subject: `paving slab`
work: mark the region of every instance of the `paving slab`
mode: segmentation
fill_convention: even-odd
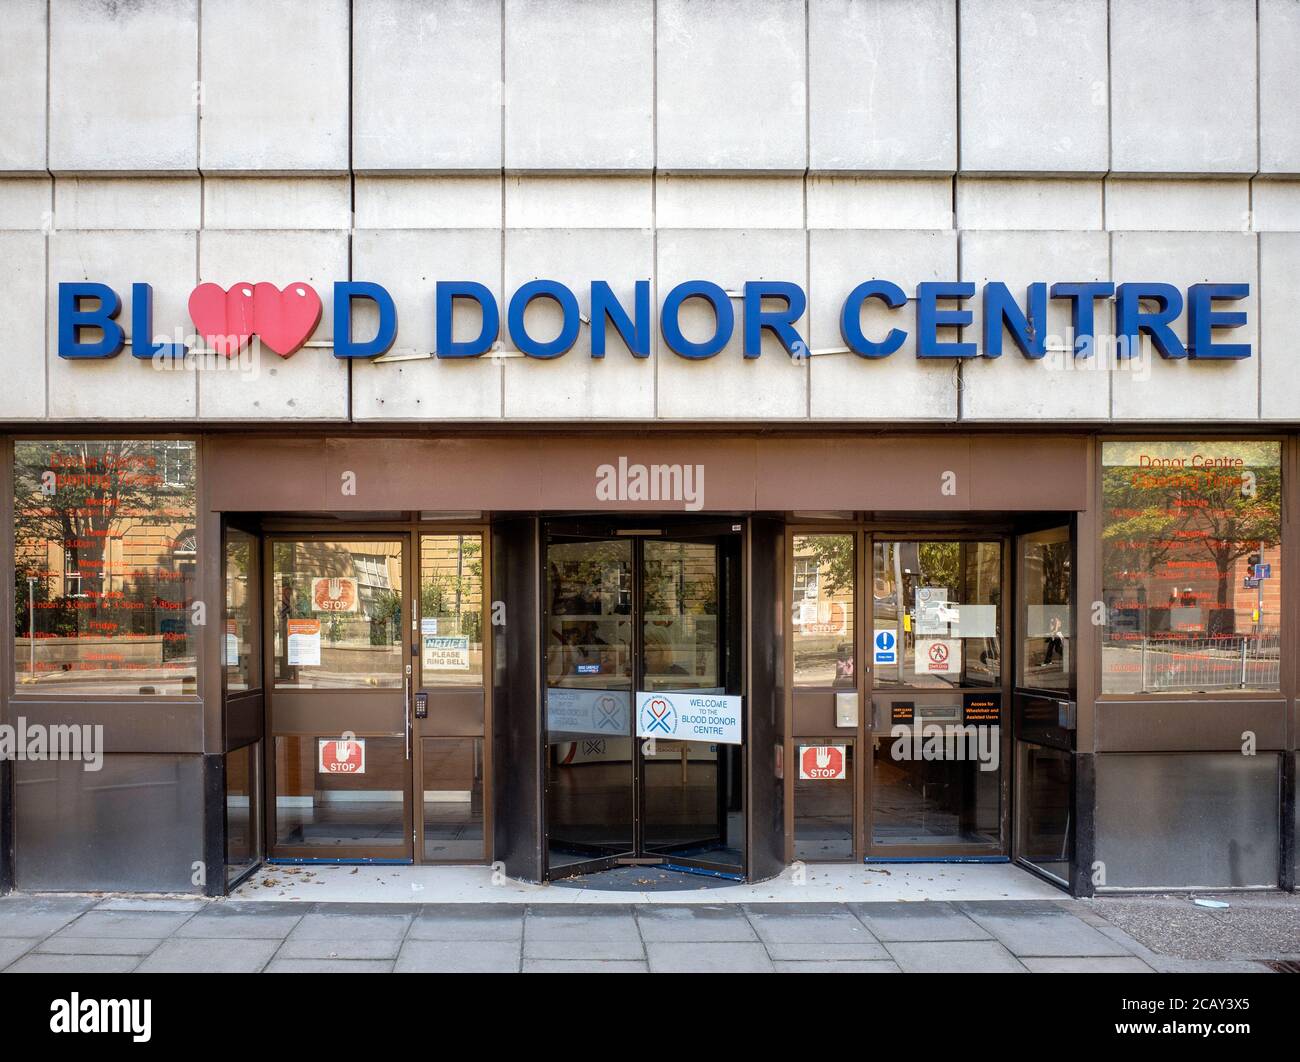
[[[416,914],[413,910],[398,914],[363,914],[327,912],[318,910],[305,914],[289,935],[295,938],[339,940],[350,939],[403,939]]]
[[[735,907],[692,905],[662,906],[645,906],[636,908],[636,918],[642,939],[646,941],[725,942],[757,941],[757,936],[742,910]]]
[[[888,951],[904,972],[946,972],[959,973],[982,972],[1025,972],[1025,967],[997,941],[956,941],[952,942],[892,942],[885,945]]]
[[[640,941],[639,931],[631,907],[627,905],[602,905],[573,904],[561,906],[528,906],[524,926],[525,940],[573,940]]]
[[[1150,973],[1154,972],[1150,966],[1133,956],[1105,956],[1103,957],[1029,957],[1020,959],[1026,968],[1035,973]]]
[[[522,905],[496,904],[447,904],[423,906],[410,928],[406,938],[411,940],[520,941],[523,935],[524,911]]]
[[[875,937],[851,911],[842,906],[833,907],[785,904],[766,904],[762,905],[746,905],[745,912],[760,938],[767,944],[805,944],[816,943],[839,944],[855,943],[866,944],[876,943]]]
[[[206,938],[173,938],[164,942],[137,967],[137,972],[160,973],[256,973],[263,969],[275,954],[280,940],[237,938],[222,939]]]
[[[6,973],[52,973],[71,974],[76,973],[95,974],[130,973],[141,961],[138,956],[70,954],[40,954],[30,953],[4,969]]]
[[[408,941],[403,944],[394,968],[398,972],[510,973],[519,971],[521,959],[518,945],[509,941],[480,942],[467,947],[465,942],[445,941]]]
[[[369,939],[336,939],[290,936],[280,946],[276,958],[297,959],[396,960],[402,945],[402,940],[396,937]]]
[[[0,938],[0,969],[2,969],[39,945],[40,938]]]
[[[891,957],[882,944],[874,940],[854,942],[784,943],[766,942],[767,951],[772,960],[795,961],[860,960],[888,961]]]
[[[849,960],[827,961],[789,961],[779,960],[774,963],[777,973],[901,973],[899,966],[894,961],[863,961]]]
[[[539,940],[526,936],[523,945],[523,954],[525,958],[551,960],[598,960],[603,961],[624,960],[640,961],[645,959],[645,948],[640,940]]]
[[[264,973],[389,973],[393,971],[394,963],[390,961],[372,960],[340,960],[278,959],[272,960],[265,969]]]
[[[950,902],[884,903],[852,903],[847,906],[880,941],[948,941],[992,939],[992,935]]]
[[[971,918],[1018,956],[1121,956],[1129,953],[1120,944],[1070,914],[1058,911],[1039,913],[992,912],[987,910],[969,911]]]
[[[214,907],[194,915],[173,934],[181,938],[200,938],[283,939],[300,923],[304,915],[294,912],[287,912],[277,908],[251,913]]]
[[[163,938],[172,935],[193,916],[188,913],[133,911],[104,911],[92,910],[83,914],[65,928],[64,936],[97,937]]]
[[[0,936],[11,938],[40,937],[53,933],[76,919],[95,905],[95,898],[12,896],[0,898]]]
[[[158,938],[100,937],[84,937],[66,936],[61,932],[40,942],[34,950],[39,953],[61,954],[137,955],[144,956],[156,949],[164,940]]]
[[[689,972],[712,973],[733,973],[774,972],[774,966],[762,944],[739,942],[721,942],[704,944],[677,942],[646,943],[650,972],[665,973]]]
[[[623,961],[578,961],[531,959],[525,958],[522,965],[522,973],[583,973],[588,974],[611,973],[649,973],[647,962]]]

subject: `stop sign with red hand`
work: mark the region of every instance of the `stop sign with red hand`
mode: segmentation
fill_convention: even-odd
[[[840,745],[806,746],[800,748],[799,762],[800,778],[808,780],[837,780],[846,778],[845,761],[846,746]]]

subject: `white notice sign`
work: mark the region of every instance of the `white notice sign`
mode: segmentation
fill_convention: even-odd
[[[436,636],[425,634],[423,638],[423,666],[425,670],[442,671],[470,669],[468,637]]]
[[[319,619],[288,619],[287,624],[287,662],[290,667],[311,666],[320,666],[321,654],[321,627]]]
[[[642,737],[714,742],[722,744],[741,744],[741,720],[744,698],[714,693],[686,692],[638,692],[636,696],[637,710],[637,736]]]
[[[954,639],[917,639],[915,649],[915,671],[917,675],[932,674],[957,674],[961,673],[962,655],[962,641]]]

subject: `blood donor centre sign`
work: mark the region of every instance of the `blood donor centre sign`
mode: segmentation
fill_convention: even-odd
[[[365,739],[318,739],[318,773],[340,775],[358,775],[365,774]]]
[[[1121,358],[1137,356],[1144,334],[1164,359],[1249,359],[1252,345],[1225,336],[1247,325],[1248,282],[1197,283],[1183,289],[1165,282],[1034,281],[1019,295],[1003,282],[940,281],[919,282],[912,294],[887,279],[857,282],[839,308],[841,347],[871,360],[894,355],[912,336],[917,359],[1000,357],[1006,335],[1025,358],[1037,360],[1062,343],[1080,360],[1099,352]],[[519,286],[502,308],[486,285],[470,280],[439,280],[434,283],[435,339],[436,358],[474,358],[490,353],[504,334],[525,357],[555,359],[574,347],[587,324],[591,358],[604,358],[610,326],[635,358],[649,358],[653,343],[650,280],[635,280],[630,300],[617,296],[607,280],[590,281],[585,312],[572,288],[553,280],[536,279]],[[240,282],[225,288],[210,282],[194,287],[187,302],[192,324],[153,321],[151,284],[132,282],[129,297],[133,357],[146,360],[186,358],[192,349],[232,359],[254,341],[286,359],[308,342],[320,323],[323,299],[311,285],[297,280],[282,288],[268,282]],[[719,354],[739,331],[745,360],[760,357],[764,331],[773,336],[791,357],[805,357],[811,348],[796,327],[808,309],[807,293],[798,284],[780,280],[744,281],[734,309],[734,292],[714,282],[696,278],[671,287],[658,310],[658,331],[668,349],[685,359],[707,359]],[[126,346],[122,294],[104,283],[83,280],[57,283],[57,353],[63,359],[115,358]],[[336,281],[333,286],[332,351],[337,358],[375,358],[387,352],[396,341],[399,307],[386,287],[367,281]],[[530,336],[525,323],[527,307],[539,299],[558,307],[562,321],[558,334],[543,341]],[[697,340],[688,339],[681,328],[682,306],[691,301],[710,304],[713,333]],[[1071,319],[1069,343],[1048,333],[1048,311],[1051,304],[1067,307]],[[357,302],[376,310],[377,323],[364,338],[353,335],[352,311]],[[893,320],[868,335],[863,326],[863,309],[883,305]],[[456,317],[471,319],[478,314],[478,335],[457,339]],[[962,326],[973,337],[954,343],[946,335]],[[979,301],[983,324],[975,336],[973,303]],[[1114,319],[1114,334],[1100,332],[1097,324]],[[1186,316],[1186,344],[1179,336],[1175,324]],[[173,331],[159,336],[154,325]]]
[[[612,691],[596,689],[564,688],[548,688],[546,717],[548,730],[558,733],[590,734],[614,737],[628,737],[631,697],[627,691]]]
[[[799,750],[799,779],[804,780],[842,780],[846,778],[845,758],[846,754],[846,745],[832,745],[830,746],[801,746]]]
[[[706,741],[724,744],[742,744],[741,721],[743,697],[715,693],[637,692],[637,737]]]

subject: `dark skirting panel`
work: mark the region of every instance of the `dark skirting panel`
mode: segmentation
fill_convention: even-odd
[[[788,609],[785,602],[784,545],[785,525],[782,519],[757,515],[751,519],[746,573],[748,644],[746,695],[748,715],[747,770],[749,837],[749,879],[760,880],[777,875],[785,868],[785,812],[783,771],[792,767],[781,763],[785,743],[784,662],[783,632]]]
[[[503,861],[507,875],[532,882],[541,881],[545,870],[541,811],[544,807],[543,736],[540,646],[540,524],[536,518],[524,517],[493,522],[491,546],[491,611],[493,650],[493,780],[494,860]]]
[[[10,761],[0,761],[0,896],[14,889],[13,863],[13,790],[12,786],[13,766]]]

